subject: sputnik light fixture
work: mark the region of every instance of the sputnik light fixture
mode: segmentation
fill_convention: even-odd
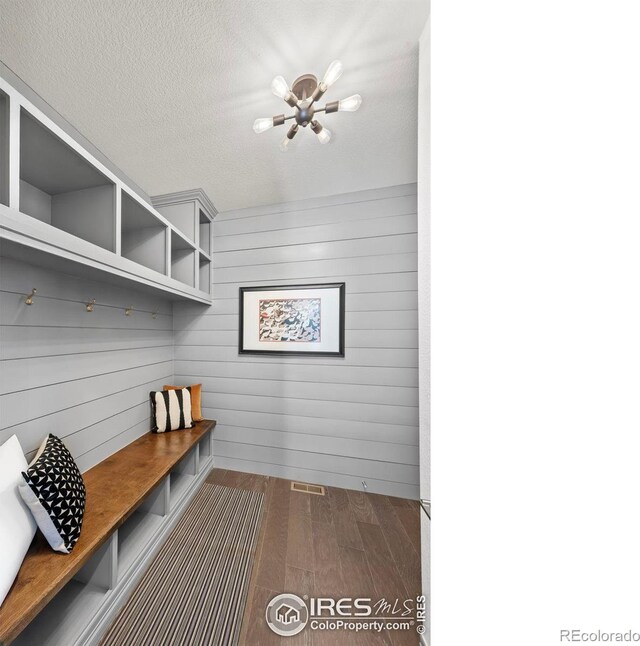
[[[268,130],[275,126],[284,125],[289,119],[295,119],[281,143],[280,148],[283,152],[288,150],[291,142],[301,128],[309,127],[316,135],[321,144],[327,144],[331,139],[332,135],[331,131],[314,118],[317,113],[322,112],[328,114],[339,111],[355,112],[360,106],[363,100],[358,93],[345,99],[329,102],[323,107],[315,107],[316,103],[325,93],[332,84],[342,75],[343,67],[341,61],[335,60],[329,66],[321,82],[313,74],[306,74],[295,80],[290,89],[282,75],[277,77],[273,80],[271,87],[273,93],[284,100],[290,107],[294,108],[294,114],[287,116],[281,114],[273,117],[256,119],[253,126],[254,131],[259,134]]]

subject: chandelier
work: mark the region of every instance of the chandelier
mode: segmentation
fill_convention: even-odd
[[[329,102],[323,107],[316,107],[315,103],[321,98],[332,84],[342,75],[343,67],[341,61],[335,60],[329,66],[320,83],[313,74],[306,74],[296,79],[290,89],[283,76],[276,76],[271,85],[272,92],[283,100],[294,109],[294,114],[287,116],[282,114],[269,118],[258,118],[254,123],[253,128],[256,133],[261,133],[275,126],[284,125],[287,120],[295,119],[280,145],[280,150],[287,151],[291,142],[301,127],[305,129],[308,125],[316,135],[321,144],[326,144],[331,140],[332,134],[330,130],[322,125],[315,117],[320,112],[327,114],[339,111],[355,112],[360,106],[363,100],[358,93],[345,99]]]

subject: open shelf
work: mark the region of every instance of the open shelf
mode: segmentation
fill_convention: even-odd
[[[173,510],[190,488],[195,479],[194,475],[187,474],[183,473],[173,472],[170,475],[170,493],[171,509]]]
[[[0,90],[0,203],[9,206],[9,100],[8,95]]]
[[[196,252],[194,247],[186,240],[172,229],[171,234],[171,277],[192,287],[195,285],[195,264]]]
[[[92,584],[71,580],[38,615],[37,621],[33,621],[12,643],[15,646],[59,646],[63,644],[75,644],[84,629],[102,605],[107,594],[107,590]]]
[[[118,581],[122,578],[140,557],[140,555],[164,522],[164,517],[143,511],[135,511],[118,530]]]
[[[115,184],[99,171],[94,166],[55,135],[22,108],[20,119],[20,211],[34,218],[110,251],[115,251]]]
[[[199,450],[200,462],[201,466],[205,461],[212,456],[211,440],[211,436],[209,435],[200,440],[199,445]]]
[[[194,189],[179,195],[173,194],[152,205],[146,202],[147,198],[106,160],[97,158],[58,115],[43,112],[4,75],[0,79],[0,236],[2,240],[1,257],[28,257],[31,264],[47,269],[125,287],[132,287],[167,299],[211,304],[211,294],[198,289],[199,257],[200,209],[211,221],[217,211],[202,189]]]
[[[211,264],[210,260],[201,253],[199,253],[199,289],[207,294],[211,294]]]
[[[200,249],[210,256],[211,254],[211,221],[203,211],[199,208],[199,239]]]
[[[121,215],[121,252],[122,256],[160,273],[167,274],[166,260],[167,226],[141,204],[122,190]]]
[[[195,244],[195,234],[196,230],[195,217],[195,206],[193,202],[182,202],[174,204],[155,205],[157,209],[167,220],[187,237],[191,241]]]

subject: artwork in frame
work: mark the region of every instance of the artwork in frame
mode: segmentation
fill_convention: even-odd
[[[239,291],[239,352],[243,354],[254,354],[344,356],[345,283],[290,285],[259,287],[242,287]]]

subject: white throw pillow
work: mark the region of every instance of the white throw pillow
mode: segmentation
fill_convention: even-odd
[[[17,438],[14,434],[10,439],[0,446],[0,600],[1,605],[10,589],[19,570],[36,531],[36,524],[32,515],[19,492],[19,484],[23,482],[22,471],[27,470],[27,463]]]

